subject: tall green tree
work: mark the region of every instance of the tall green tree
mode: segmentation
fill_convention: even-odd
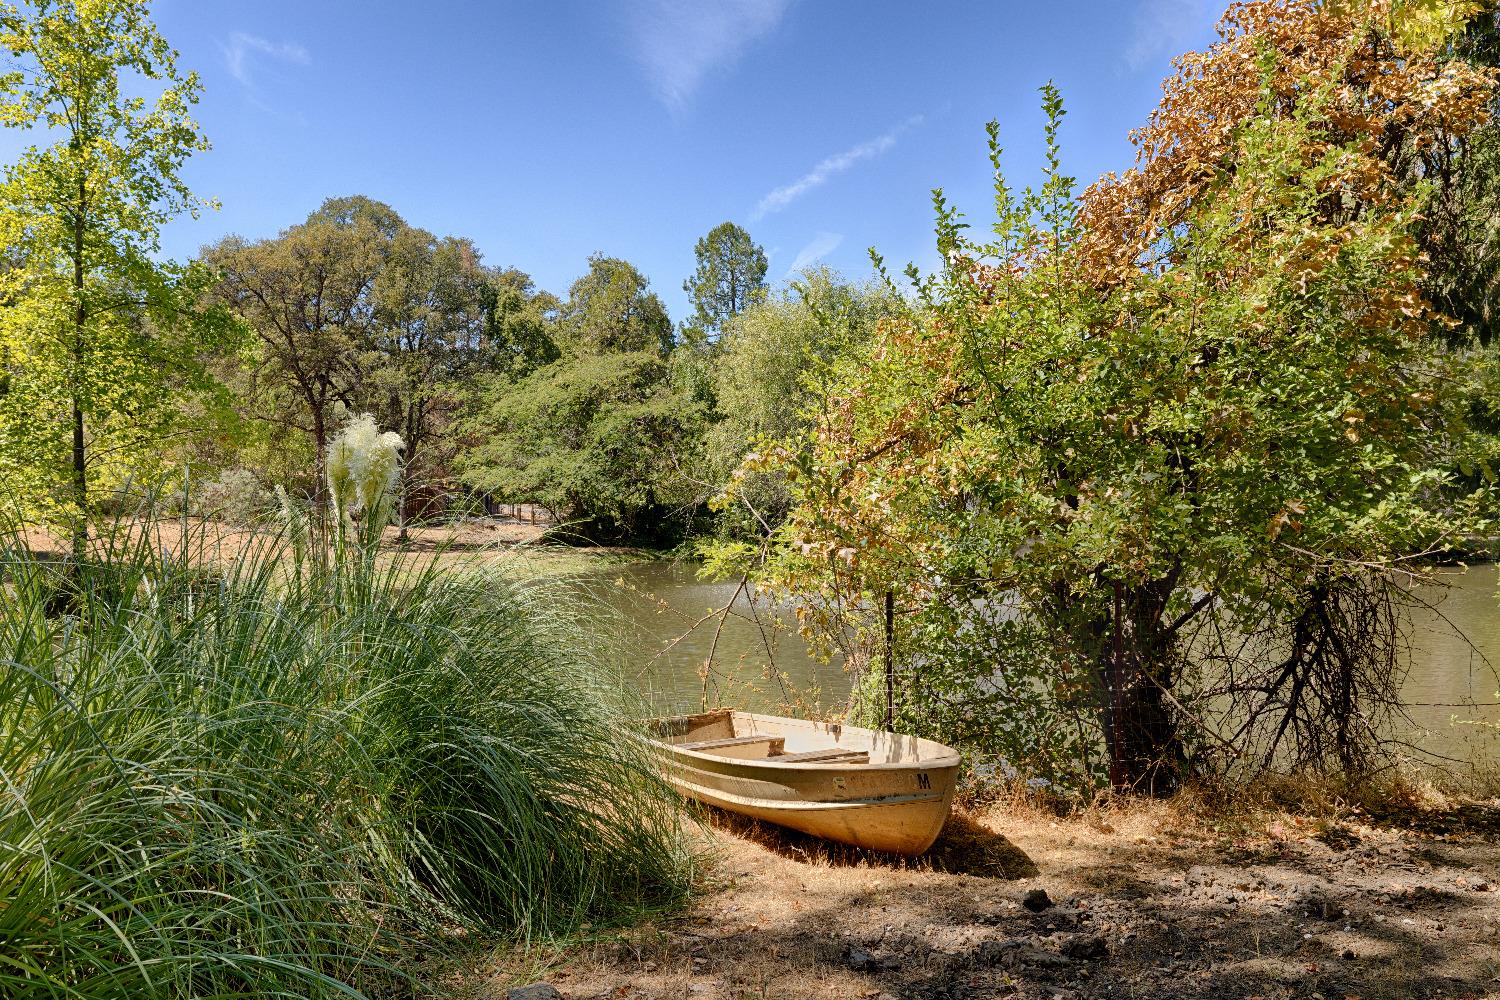
[[[682,526],[701,498],[686,470],[699,466],[706,411],[701,401],[674,384],[669,356],[673,345],[672,322],[643,275],[627,261],[596,255],[589,259],[589,272],[575,281],[555,323],[561,356],[518,381],[501,372],[489,378],[475,394],[473,414],[463,422],[471,446],[459,460],[464,481],[503,500],[539,502],[573,523],[580,534],[597,539],[661,540]]]
[[[718,417],[706,433],[704,474],[709,493],[721,494],[748,453],[795,446],[817,411],[826,408],[836,365],[849,356],[863,353],[882,318],[899,313],[902,302],[879,283],[852,284],[826,268],[810,269],[787,289],[774,292],[727,321],[706,373]],[[718,512],[721,536],[745,539],[762,537],[781,524],[792,500],[785,476],[768,472],[736,480],[732,500]]]
[[[752,240],[748,232],[737,224],[726,221],[713,228],[695,244],[696,271],[682,286],[695,310],[686,327],[689,338],[714,340],[720,335],[726,322],[766,296],[767,288],[765,279],[768,263],[764,250]]]
[[[234,235],[205,250],[204,260],[221,275],[216,295],[240,316],[254,337],[251,346],[232,360],[242,371],[241,389],[253,417],[310,434],[316,458],[315,489],[321,492],[328,440],[334,428],[336,405],[353,411],[361,404],[367,370],[379,359],[373,356],[379,319],[374,298],[375,284],[405,223],[387,206],[364,198],[332,199],[305,221],[272,238],[250,243]]]
[[[483,335],[486,275],[471,241],[455,238],[440,239],[426,231],[408,226],[398,231],[372,290],[375,318],[372,342],[367,347],[365,384],[360,388],[365,408],[377,418],[380,426],[397,432],[405,443],[396,513],[404,535],[414,491],[436,487],[444,469],[442,441],[462,380],[483,366],[488,351]]]
[[[782,533],[775,579],[819,599],[805,603],[807,618],[842,636],[841,609],[878,644],[882,598],[894,597],[898,648],[921,650],[899,681],[905,721],[993,748],[1011,760],[1124,789],[1171,789],[1188,757],[1184,731],[1244,766],[1301,765],[1355,770],[1373,760],[1382,726],[1399,707],[1401,598],[1422,557],[1484,524],[1482,495],[1453,499],[1445,470],[1465,428],[1451,391],[1463,363],[1430,334],[1441,316],[1423,293],[1426,263],[1418,241],[1431,187],[1409,184],[1386,139],[1417,146],[1462,138],[1480,124],[1493,94],[1488,77],[1458,63],[1393,49],[1378,8],[1347,12],[1296,0],[1237,6],[1213,51],[1187,59],[1139,141],[1141,165],[1076,197],[1056,150],[1061,101],[1049,87],[1045,183],[1018,193],[1004,182],[996,127],[991,130],[998,214],[992,240],[979,241],[938,195],[937,246],[944,270],[917,286],[917,306],[865,355],[845,363],[834,405],[817,417],[808,447],[776,458],[794,478],[796,505]]]
[[[491,346],[497,371],[512,380],[523,378],[539,367],[559,358],[556,325],[561,303],[553,294],[538,289],[529,275],[515,268],[490,270],[488,280],[482,289],[485,339]]]
[[[589,271],[573,283],[559,319],[560,345],[575,352],[596,353],[653,350],[664,356],[671,351],[674,341],[672,323],[662,302],[649,288],[649,280],[628,261],[595,253],[588,259]]]
[[[663,542],[681,529],[698,502],[698,490],[686,472],[698,465],[705,414],[700,404],[671,385],[668,362],[655,350],[569,355],[514,385],[496,380],[470,421],[474,446],[461,457],[462,476],[470,484],[503,500],[541,503],[571,524],[571,533],[594,541]]]
[[[0,45],[11,55],[10,69],[0,76],[0,121],[47,144],[30,146],[5,171],[0,190],[0,240],[11,252],[11,266],[0,272],[0,360],[7,372],[0,404],[0,478],[27,497],[31,508],[71,524],[75,549],[82,551],[95,483],[111,471],[123,476],[171,426],[182,393],[208,387],[194,355],[212,320],[194,311],[202,272],[156,260],[161,226],[182,213],[196,214],[205,203],[193,196],[180,175],[186,159],[209,146],[189,112],[200,92],[197,75],[178,70],[177,56],[152,23],[145,0],[34,0],[0,5]]]
[[[329,199],[304,221],[271,239],[250,243],[231,236],[204,253],[221,277],[218,293],[254,333],[250,348],[222,361],[252,419],[304,431],[321,470],[329,436],[344,414],[367,412],[404,439],[401,519],[441,497],[451,483],[451,460],[463,442],[454,432],[459,411],[490,375],[510,384],[559,355],[554,333],[558,303],[518,270],[486,268],[472,241],[411,227],[392,207],[362,196]],[[249,465],[275,458],[258,441],[243,454]],[[321,492],[322,477],[307,484]]]

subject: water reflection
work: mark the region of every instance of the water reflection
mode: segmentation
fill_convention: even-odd
[[[1443,572],[1442,578],[1447,588],[1422,590],[1422,596],[1434,605],[1433,610],[1419,613],[1414,622],[1411,668],[1403,688],[1403,697],[1411,706],[1412,742],[1431,753],[1462,760],[1493,759],[1500,748],[1500,680],[1496,679],[1495,669],[1500,663],[1500,605],[1497,601],[1500,567],[1491,564]]]
[[[704,581],[690,564],[657,561],[623,565],[595,575],[593,588],[617,614],[629,646],[642,652],[629,668],[657,712],[693,711],[705,702],[773,712],[798,696],[835,708],[846,700],[852,682],[839,663],[823,663],[810,656],[786,608],[776,615],[738,590],[736,580]],[[1411,705],[1412,729],[1403,735],[1433,754],[1464,760],[1500,755],[1500,687],[1491,664],[1500,665],[1500,567],[1487,565],[1444,573],[1447,589],[1422,591],[1436,609],[1420,614],[1413,624],[1411,669],[1402,692]],[[717,668],[705,678],[701,669],[712,653]],[[709,616],[729,603],[735,595],[729,616]]]
[[[770,712],[801,702],[836,708],[846,701],[851,681],[839,662],[825,663],[813,657],[797,632],[790,608],[771,608],[765,600],[756,600],[734,580],[702,580],[692,564],[657,561],[627,564],[594,574],[593,589],[617,614],[626,647],[641,650],[627,668],[658,713],[698,710],[704,703]],[[711,655],[715,666],[711,672],[703,670]],[[716,614],[728,605],[729,614]]]

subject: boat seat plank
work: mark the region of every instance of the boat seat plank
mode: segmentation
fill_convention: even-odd
[[[715,711],[655,719],[649,721],[650,728],[661,737],[671,737],[688,735],[696,730],[728,722],[733,711],[727,709],[720,709]]]
[[[674,744],[675,748],[707,752],[718,750],[751,748],[757,745],[765,745],[768,756],[780,754],[784,745],[784,737],[778,737],[751,735]]]
[[[834,748],[826,748],[817,750],[777,756],[773,758],[776,762],[787,763],[835,762],[852,764],[869,762],[869,751],[859,751]]]
[[[781,741],[781,738],[755,735],[748,735],[680,743],[673,745],[681,749],[703,750],[742,745],[759,742]]]

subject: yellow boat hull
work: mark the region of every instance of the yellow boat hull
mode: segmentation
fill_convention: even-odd
[[[684,797],[834,841],[884,852],[918,856],[931,846],[948,817],[960,762],[957,751],[933,741],[855,727],[739,712],[725,711],[653,720],[657,744],[664,753],[667,777]],[[844,752],[843,759],[802,761],[777,759]]]

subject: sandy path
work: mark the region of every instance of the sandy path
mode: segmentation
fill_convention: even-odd
[[[531,524],[525,516],[519,518],[499,517],[469,520],[451,525],[410,528],[406,542],[400,541],[397,527],[386,528],[382,538],[382,550],[439,551],[461,553],[534,542],[544,533],[548,524]],[[151,521],[132,520],[94,528],[94,534],[112,534],[118,543],[124,536],[134,540],[146,533],[164,548],[179,550],[185,542],[194,548],[213,549],[230,556],[276,533],[271,529],[255,529],[196,518],[164,518]],[[33,526],[22,533],[33,551],[61,554],[68,550],[68,540],[55,532]],[[103,544],[96,536],[92,544],[97,547]]]

